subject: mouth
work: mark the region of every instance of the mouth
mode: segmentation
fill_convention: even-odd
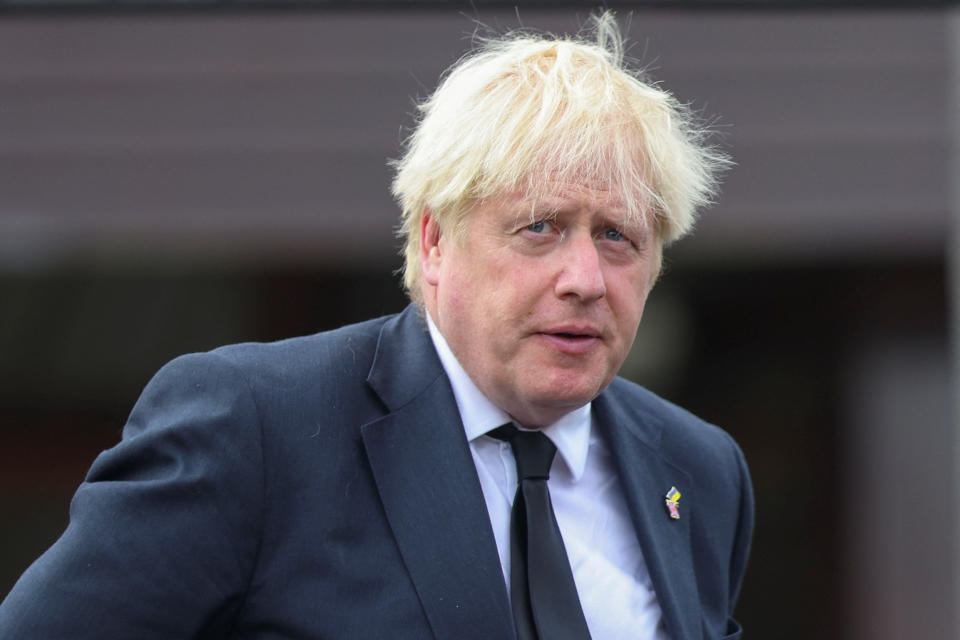
[[[588,325],[566,325],[549,328],[542,332],[543,334],[556,336],[564,338],[576,339],[599,338],[602,333],[597,329]]]
[[[583,355],[595,348],[601,341],[601,332],[591,327],[557,327],[539,333],[539,335],[548,345],[564,354],[575,355]]]

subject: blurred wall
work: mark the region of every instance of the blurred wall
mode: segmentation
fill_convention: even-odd
[[[705,214],[694,237],[669,250],[667,273],[655,292],[624,373],[725,427],[742,443],[753,471],[759,505],[755,550],[738,614],[753,637],[884,639],[956,637],[958,493],[947,301],[952,206],[956,211],[956,141],[947,134],[956,115],[958,18],[955,11],[637,11],[623,16],[633,43],[629,52],[679,96],[712,117],[735,161],[718,204]],[[0,594],[63,529],[70,495],[97,451],[116,442],[126,413],[153,370],[176,354],[238,340],[271,339],[325,328],[402,308],[404,300],[392,270],[399,266],[386,158],[396,157],[415,103],[484,28],[452,9],[75,13],[12,13],[0,19],[0,444]],[[526,9],[518,15],[524,26],[575,31],[585,14],[565,9]],[[477,19],[496,30],[518,26],[513,10],[481,9]]]
[[[3,101],[0,160],[0,234],[5,262],[13,269],[80,260],[166,258],[235,264],[294,263],[356,264],[390,260],[395,209],[389,196],[386,158],[396,157],[415,97],[425,95],[442,71],[469,46],[470,34],[484,30],[455,11],[410,9],[402,11],[231,12],[9,15],[0,24],[0,85]],[[629,17],[633,55],[678,95],[713,116],[738,160],[718,207],[703,219],[698,237],[684,247],[699,259],[784,261],[930,255],[942,250],[948,188],[945,170],[950,31],[945,10],[857,12],[636,12]],[[523,10],[522,23],[558,31],[576,30],[584,15],[573,11]],[[495,29],[518,26],[514,11],[489,9],[478,18]]]

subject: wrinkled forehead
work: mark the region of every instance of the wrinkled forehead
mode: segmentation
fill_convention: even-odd
[[[608,218],[626,221],[629,216],[624,193],[608,190],[605,185],[601,185],[551,181],[518,193],[514,199],[519,213],[539,217],[578,213],[587,213],[600,214]]]
[[[649,198],[643,185],[631,182],[629,178],[618,180],[616,176],[592,174],[588,172],[571,172],[567,174],[553,172],[547,175],[541,174],[528,177],[517,191],[517,199],[531,216],[552,215],[566,213],[587,212],[601,215],[607,220],[625,228],[647,228],[653,220]]]

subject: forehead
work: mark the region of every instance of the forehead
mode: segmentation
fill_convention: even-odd
[[[634,214],[621,193],[581,182],[565,181],[544,181],[530,185],[526,188],[486,199],[478,204],[474,213],[501,219],[504,223],[540,219],[550,217],[587,216],[596,222],[625,228],[646,229],[646,216]]]
[[[622,216],[626,214],[626,200],[623,195],[604,186],[577,182],[549,182],[530,189],[525,193],[515,195],[516,201],[527,205],[534,211],[546,209],[561,212],[581,210],[592,211]]]

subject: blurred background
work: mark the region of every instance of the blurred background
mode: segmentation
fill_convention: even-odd
[[[667,270],[649,303],[639,339],[622,373],[731,431],[745,450],[757,488],[757,526],[753,556],[737,613],[751,638],[913,640],[960,638],[960,522],[953,341],[956,334],[957,259],[960,152],[960,11],[946,2],[677,1],[613,3],[629,37],[629,53],[656,79],[713,120],[735,162],[718,203],[704,214],[695,235],[667,251]],[[524,26],[570,33],[583,24],[589,5],[546,1],[457,3],[352,1],[260,3],[219,1],[141,2],[0,0],[0,597],[66,526],[70,496],[98,452],[118,441],[127,412],[154,371],[175,355],[229,343],[310,333],[404,308],[387,159],[397,157],[415,106],[436,84],[439,74],[470,47],[472,34]]]

